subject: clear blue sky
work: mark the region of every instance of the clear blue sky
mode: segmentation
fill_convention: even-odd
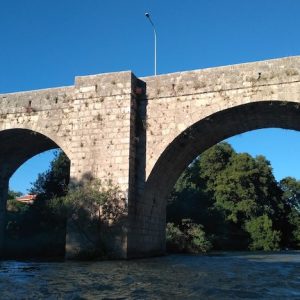
[[[299,24],[300,0],[178,0],[117,0],[12,0],[0,1],[0,93],[12,92],[59,86],[72,85],[75,76],[125,70],[131,70],[138,76],[153,75],[153,31],[144,15],[146,11],[150,12],[158,32],[158,73],[166,73],[253,61],[300,54]],[[290,174],[300,179],[300,169],[296,153],[300,146],[300,133],[286,131],[268,130],[245,134],[230,140],[238,151],[247,151],[253,154],[264,154],[272,163],[277,179]],[[33,182],[37,172],[44,170],[49,164],[49,154],[45,154],[12,179],[11,188],[25,192],[29,182]]]

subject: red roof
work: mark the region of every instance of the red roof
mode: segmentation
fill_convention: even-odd
[[[31,203],[36,199],[37,195],[33,195],[29,194],[28,195],[24,195],[20,197],[16,198],[16,200],[22,202],[27,203]]]

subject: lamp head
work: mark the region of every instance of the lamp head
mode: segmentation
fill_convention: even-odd
[[[145,15],[148,19],[150,16],[150,14],[146,12]]]

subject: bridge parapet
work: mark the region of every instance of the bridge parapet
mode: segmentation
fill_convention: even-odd
[[[33,91],[12,93],[6,94],[0,94],[0,100],[1,104],[0,109],[0,114],[9,114],[35,112],[40,111],[51,110],[59,108],[66,107],[75,89],[71,86],[69,87],[65,87],[46,89],[39,90]],[[31,110],[27,109],[31,106]]]
[[[140,78],[147,83],[147,96],[148,100],[161,98],[159,99],[181,96],[194,95],[221,92],[226,92],[226,90],[243,89],[249,89],[267,85],[272,85],[296,82],[300,81],[300,56],[296,56],[277,59],[255,62],[226,66],[216,67],[198,70],[173,73]]]

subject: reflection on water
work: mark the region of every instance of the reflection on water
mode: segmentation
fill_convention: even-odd
[[[273,253],[269,254],[254,253],[227,253],[223,252],[205,256],[174,255],[158,258],[127,261],[87,262],[30,262],[4,261],[0,262],[0,299],[6,299],[142,299],[300,299],[300,252]]]

